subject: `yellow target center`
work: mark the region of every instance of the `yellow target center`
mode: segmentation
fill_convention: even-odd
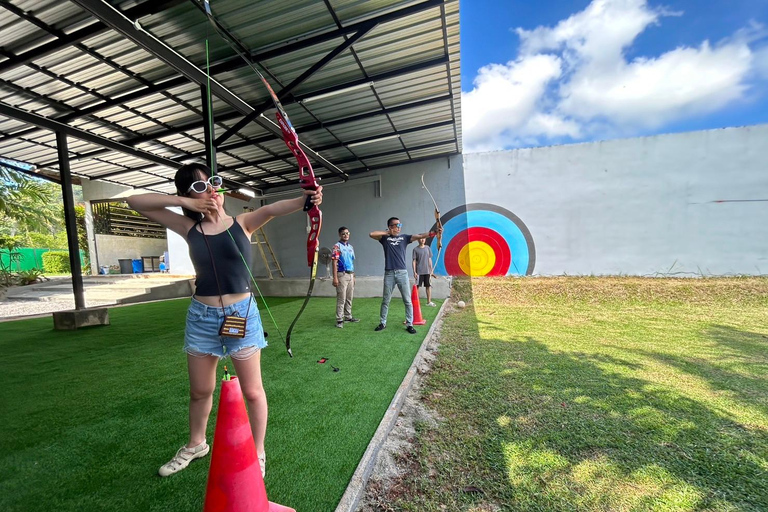
[[[460,250],[458,261],[460,267],[464,273],[470,276],[483,276],[488,274],[493,268],[496,262],[496,256],[494,251],[491,246],[484,242],[480,241],[471,241]]]

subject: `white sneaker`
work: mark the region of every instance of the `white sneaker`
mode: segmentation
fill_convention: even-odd
[[[258,455],[258,460],[260,467],[263,480],[265,478],[266,460],[266,455],[267,454],[263,453],[260,455]]]
[[[436,307],[436,304],[433,302],[428,302],[427,306],[434,307]]]
[[[192,460],[203,457],[208,454],[210,449],[205,440],[197,446],[189,448],[185,445],[181,447],[173,458],[159,469],[158,474],[163,477],[171,475],[178,472],[187,467]]]

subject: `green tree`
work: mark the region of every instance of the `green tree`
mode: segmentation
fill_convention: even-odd
[[[35,231],[56,233],[56,226],[61,225],[57,207],[60,202],[60,192],[57,184],[27,176],[2,165],[4,160],[0,160],[0,215],[11,220],[10,227],[10,233]]]
[[[0,234],[0,255],[4,256],[7,261],[3,264],[3,258],[0,258],[0,286],[9,286],[12,282],[13,273],[12,271],[14,262],[18,261],[20,256],[17,250],[21,245],[21,237]]]
[[[88,250],[88,240],[85,222],[85,206],[79,204],[75,206],[76,221],[77,227],[79,249],[83,251],[84,256],[83,269],[90,267],[90,262]]]

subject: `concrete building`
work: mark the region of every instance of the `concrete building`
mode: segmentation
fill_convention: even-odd
[[[768,125],[756,126],[447,157],[395,167],[325,187],[321,247],[330,247],[337,239],[337,228],[342,225],[350,228],[360,276],[380,276],[383,268],[383,253],[378,243],[367,236],[371,230],[385,229],[388,217],[399,216],[405,233],[425,232],[434,226],[434,207],[421,182],[422,174],[439,207],[445,231],[436,273],[443,275],[639,275],[643,276],[758,275],[768,273],[768,175],[759,149],[768,137]],[[306,277],[306,215],[298,214],[272,220],[265,229],[286,277]],[[171,233],[167,245],[174,272],[192,272],[183,239]],[[297,194],[292,190],[245,202],[229,197],[225,205],[231,215]],[[83,187],[86,200],[117,198],[130,192],[117,186],[94,182]],[[254,251],[254,275],[267,275],[260,256]],[[126,244],[126,257],[132,257],[138,247]],[[437,254],[437,239],[429,241]],[[322,265],[317,275],[325,275]]]

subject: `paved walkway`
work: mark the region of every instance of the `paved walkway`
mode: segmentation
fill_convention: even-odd
[[[137,274],[129,275],[83,276],[84,292],[86,307],[91,307],[188,296],[192,293],[189,284],[190,276],[173,276],[165,274]],[[47,281],[27,286],[17,286],[6,290],[0,302],[0,321],[67,310],[75,308],[75,303],[71,277],[52,277]]]

